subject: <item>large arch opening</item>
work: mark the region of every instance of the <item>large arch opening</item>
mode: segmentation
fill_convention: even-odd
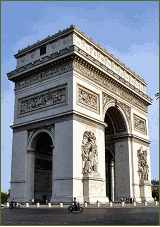
[[[106,122],[108,126],[105,130],[105,162],[106,182],[106,195],[109,199],[111,201],[112,199],[112,201],[116,200],[117,195],[116,194],[116,190],[115,185],[116,187],[115,172],[115,163],[117,160],[115,162],[116,157],[116,154],[115,154],[117,151],[115,147],[116,141],[117,143],[117,138],[122,136],[127,130],[127,126],[124,118],[122,114],[119,109],[115,106],[112,106],[108,108],[106,113],[105,116],[105,122]]]
[[[45,203],[47,199],[49,202],[52,196],[52,156],[53,145],[52,140],[49,134],[45,132],[41,132],[34,138],[33,142],[35,146],[35,155],[34,174],[34,196],[35,202],[38,202]]]

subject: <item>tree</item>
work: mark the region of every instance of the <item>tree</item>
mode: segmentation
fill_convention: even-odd
[[[1,192],[1,203],[3,203],[7,201],[7,200],[10,196],[10,190],[9,188],[8,193]]]
[[[152,192],[152,197],[155,198],[156,197],[159,201],[159,189],[154,189]]]

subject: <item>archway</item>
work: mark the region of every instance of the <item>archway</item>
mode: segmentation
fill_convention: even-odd
[[[115,186],[118,181],[117,176],[115,176],[118,170],[117,166],[119,165],[119,160],[117,155],[119,152],[119,148],[115,144],[119,142],[119,138],[123,138],[123,135],[126,134],[127,130],[127,125],[124,117],[116,105],[109,107],[105,115],[105,122],[106,122],[108,126],[105,130],[105,161],[106,181],[106,195],[109,199],[110,200],[115,201],[113,200],[119,199],[121,192],[119,193],[115,190],[117,190]]]
[[[32,142],[32,145],[34,142],[35,146],[35,155],[34,174],[34,196],[35,202],[45,202],[46,200],[50,200],[52,196],[52,155],[53,145],[52,140],[49,134],[45,132],[41,132],[39,133],[38,133]]]

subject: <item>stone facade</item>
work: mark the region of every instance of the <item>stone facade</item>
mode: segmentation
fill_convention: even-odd
[[[15,83],[15,102],[13,132],[13,140],[11,186],[11,197],[23,202],[30,201],[34,198],[38,201],[49,200],[53,202],[71,202],[75,196],[81,202],[87,201],[91,203],[98,201],[106,203],[110,200],[118,200],[122,197],[132,197],[135,201],[152,200],[151,193],[151,181],[148,128],[147,117],[147,106],[152,104],[152,100],[147,96],[145,91],[146,83],[136,74],[82,32],[72,25],[68,28],[30,46],[18,52],[15,56],[17,60],[17,66],[15,70],[7,74],[9,79]]]

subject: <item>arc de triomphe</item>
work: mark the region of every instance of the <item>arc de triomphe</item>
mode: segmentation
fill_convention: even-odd
[[[147,83],[112,55],[71,24],[70,27],[34,44],[27,47],[16,54],[17,65],[15,70],[7,74],[9,80],[15,82],[15,106],[14,111],[13,138],[11,182],[11,197],[20,202],[35,200],[40,202],[47,198],[52,202],[71,202],[75,196],[81,202],[86,201],[92,203],[98,201],[102,202],[115,201],[123,197],[131,197],[136,201],[151,200],[151,180],[148,127],[147,118],[147,106],[152,104],[152,99],[147,96],[145,90]]]

